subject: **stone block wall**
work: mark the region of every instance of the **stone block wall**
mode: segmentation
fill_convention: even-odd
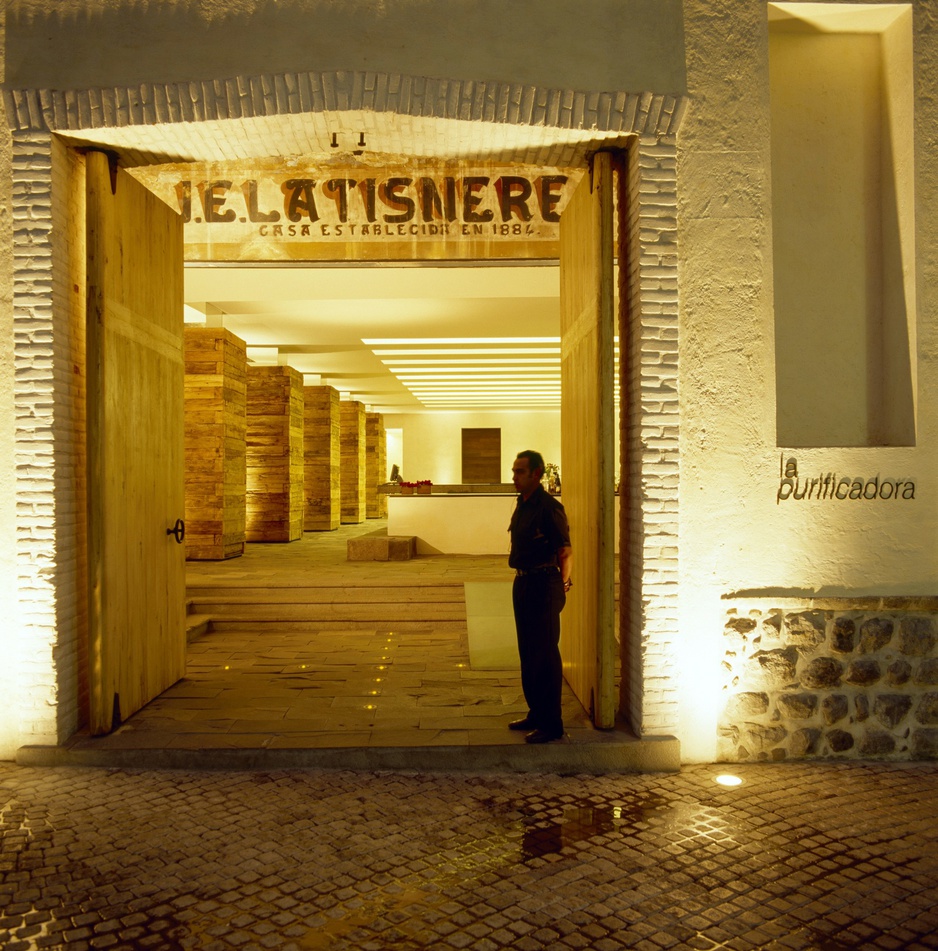
[[[729,611],[723,633],[723,699],[719,725],[719,760],[733,762],[826,758],[917,760],[938,758],[938,598],[868,598],[786,606],[738,605]]]
[[[304,433],[305,489],[304,531],[336,530],[340,524],[341,495],[340,490],[340,407],[339,392],[331,386],[304,386]]]
[[[249,366],[247,372],[247,419],[246,442],[247,492],[246,505],[246,541],[251,542],[286,542],[298,540],[303,534],[304,460],[303,454],[304,408],[302,375],[289,366]]]
[[[366,476],[365,405],[357,400],[340,401],[340,456],[341,464],[340,479],[341,513],[340,517],[343,524],[357,524],[366,520]]]
[[[186,556],[188,560],[221,560],[243,554],[246,530],[246,350],[244,342],[229,331],[212,327],[188,327],[185,331],[185,480]]]
[[[387,495],[378,491],[378,487],[387,481],[386,459],[386,433],[383,416],[377,413],[366,412],[366,518],[387,518]]]

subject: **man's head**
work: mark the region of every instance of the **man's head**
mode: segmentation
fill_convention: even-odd
[[[512,466],[513,478],[513,483],[520,494],[526,499],[533,493],[540,483],[544,470],[544,461],[541,453],[531,450],[526,450],[519,453]]]

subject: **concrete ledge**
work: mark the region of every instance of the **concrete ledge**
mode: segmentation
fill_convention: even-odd
[[[416,536],[394,535],[390,536],[381,531],[347,540],[347,561],[401,561],[410,560],[416,553]]]
[[[17,750],[16,764],[33,767],[88,767],[138,769],[220,770],[331,769],[354,770],[392,770],[549,773],[554,774],[589,774],[678,772],[680,768],[679,741],[669,736],[638,739],[616,731],[596,734],[596,742],[569,741],[533,746],[522,742],[490,746],[366,747],[307,749],[93,749],[84,740],[82,748],[27,746]]]

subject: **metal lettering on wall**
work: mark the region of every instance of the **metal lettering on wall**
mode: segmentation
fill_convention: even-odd
[[[407,169],[345,168],[308,169],[185,165],[140,170],[134,174],[183,216],[186,259],[223,261],[459,259],[476,258],[554,258],[558,253],[560,215],[582,171],[551,168],[455,166]]]
[[[828,500],[854,500],[858,501],[889,500],[907,500],[915,498],[915,480],[893,477],[883,477],[878,474],[872,477],[856,476],[844,476],[833,471],[821,472],[805,478],[799,472],[796,457],[790,457],[786,460],[783,453],[780,457],[779,482],[776,504],[790,499],[823,501]]]

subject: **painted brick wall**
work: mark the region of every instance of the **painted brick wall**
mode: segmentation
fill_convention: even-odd
[[[669,273],[674,272],[673,139],[685,110],[682,100],[668,95],[575,92],[510,84],[424,79],[380,74],[304,72],[193,84],[144,84],[132,89],[10,90],[6,99],[13,136],[15,402],[17,453],[17,563],[25,632],[21,742],[60,742],[81,723],[87,626],[82,613],[85,585],[83,306],[81,164],[48,130],[64,131],[119,150],[128,165],[185,157],[207,159],[251,157],[259,142],[294,153],[317,150],[334,111],[359,110],[394,148],[411,155],[414,142],[422,142],[427,153],[458,157],[466,148],[496,161],[501,153],[521,158],[517,135],[524,133],[525,160],[535,163],[578,164],[586,143],[640,132],[642,175],[636,193],[642,251],[639,262],[640,390],[636,411],[675,419],[676,294]],[[677,472],[669,446],[676,452],[676,426],[663,420],[651,433],[642,428],[640,522],[638,576],[631,580],[640,606],[631,674],[634,724],[643,733],[669,732],[673,722],[669,670]]]
[[[677,629],[679,447],[678,366],[677,222],[676,153],[674,138],[641,137],[633,150],[630,180],[630,232],[633,236],[632,267],[631,391],[629,397],[629,543],[631,547],[628,615],[622,619],[622,638],[625,655],[623,693],[631,725],[642,735],[674,733],[677,729],[679,708],[675,675],[674,648]]]
[[[519,135],[527,145],[531,164],[582,165],[582,142],[632,131],[647,134],[675,135],[683,117],[686,103],[680,97],[647,93],[586,92],[501,82],[406,76],[383,73],[302,71],[185,83],[143,83],[133,88],[65,90],[12,90],[9,99],[12,126],[24,129],[83,130],[85,139],[119,147],[128,164],[147,164],[159,158],[168,161],[254,158],[260,139],[273,154],[278,147],[289,150],[283,154],[315,154],[336,128],[334,112],[361,110],[352,127],[370,139],[380,138],[388,150],[410,156],[418,143],[425,154],[457,157],[467,149],[499,162],[501,149],[517,158]],[[435,117],[461,120],[447,123],[434,122]]]
[[[78,667],[81,620],[79,616],[80,548],[83,502],[80,402],[83,391],[82,375],[75,370],[82,365],[75,315],[70,303],[75,294],[74,275],[70,273],[69,244],[64,230],[53,228],[53,221],[67,221],[66,207],[69,199],[69,158],[64,147],[47,134],[15,135],[13,153],[15,404],[17,439],[17,554],[23,638],[19,733],[21,742],[58,742],[75,730],[79,719]]]

